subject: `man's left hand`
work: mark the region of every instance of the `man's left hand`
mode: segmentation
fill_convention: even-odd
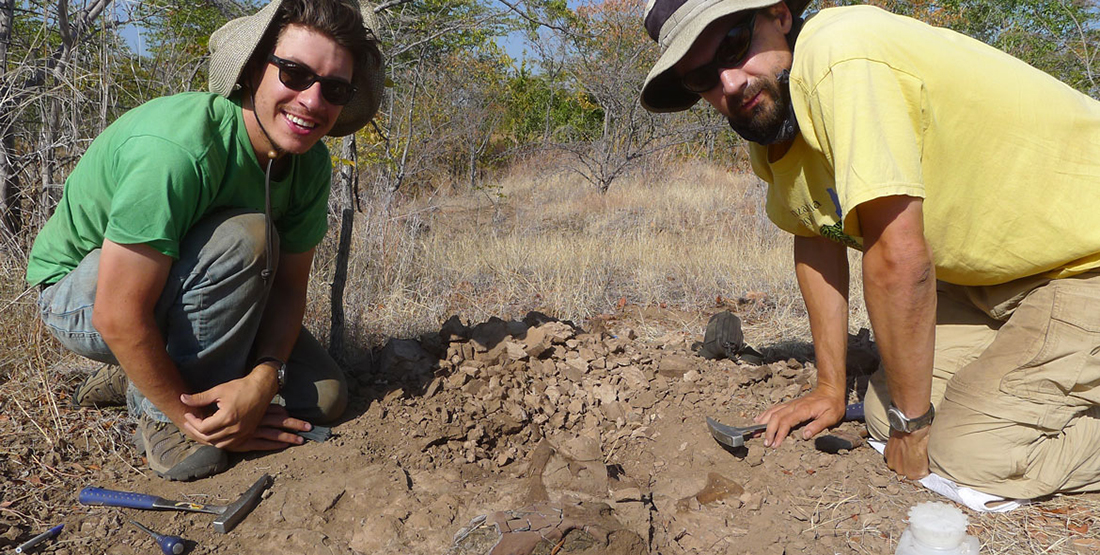
[[[216,404],[216,412],[202,419],[189,412],[186,416],[185,430],[200,440],[216,447],[234,451],[265,449],[275,449],[301,443],[301,438],[295,435],[295,431],[309,431],[310,423],[285,416],[285,411],[272,411],[271,402],[275,392],[263,383],[259,373],[254,372],[245,377],[224,383],[202,392],[191,395],[182,395],[181,400],[188,406],[198,408]]]
[[[895,471],[898,475],[911,480],[917,480],[929,475],[929,466],[927,450],[930,427],[926,427],[910,433],[904,433],[892,430],[884,452],[888,468]]]

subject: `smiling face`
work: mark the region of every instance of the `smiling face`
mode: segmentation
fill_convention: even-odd
[[[788,101],[777,79],[779,73],[790,68],[793,57],[785,36],[792,27],[792,16],[784,3],[770,8],[761,10],[756,17],[751,44],[745,58],[738,64],[732,67],[718,69],[718,82],[713,88],[699,94],[719,112],[728,118],[735,131],[752,136],[768,135],[768,131],[783,124],[788,112]],[[714,60],[716,52],[731,29],[752,15],[747,12],[740,12],[715,21],[699,37],[688,52],[674,67],[675,74],[682,76],[689,71],[706,65]]]
[[[243,102],[246,129],[258,160],[266,161],[268,151],[275,150],[279,156],[286,153],[299,154],[306,152],[331,130],[343,108],[325,99],[321,91],[322,85],[317,81],[304,91],[296,91],[284,85],[280,79],[279,68],[273,63],[266,63],[255,70],[252,79],[254,95],[246,94]],[[339,45],[326,35],[304,26],[292,24],[283,29],[275,46],[274,55],[304,67],[321,77],[351,81],[354,65],[353,56],[349,50]]]

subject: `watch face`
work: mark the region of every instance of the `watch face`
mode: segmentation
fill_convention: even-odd
[[[908,425],[908,421],[900,411],[894,407],[890,407],[887,413],[889,424],[892,429],[900,431],[907,431]]]

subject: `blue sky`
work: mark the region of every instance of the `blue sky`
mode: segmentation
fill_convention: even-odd
[[[498,44],[502,45],[510,56],[518,60],[524,57],[525,41],[520,33],[514,33],[499,40]],[[144,54],[143,42],[139,28],[132,25],[127,25],[122,28],[121,34],[128,44],[137,54]],[[600,0],[567,0],[567,3],[570,8],[574,9],[583,4],[597,2]]]

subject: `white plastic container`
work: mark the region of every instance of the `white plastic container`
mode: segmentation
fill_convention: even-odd
[[[903,532],[895,555],[975,555],[979,553],[980,544],[977,538],[966,534],[968,520],[965,514],[955,506],[939,502],[924,502],[916,505],[909,510],[909,527]]]

